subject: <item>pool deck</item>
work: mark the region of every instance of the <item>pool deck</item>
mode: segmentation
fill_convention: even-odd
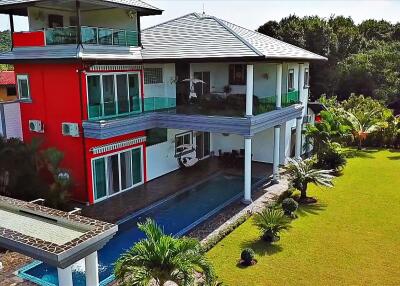
[[[119,194],[108,199],[90,206],[82,208],[82,215],[111,223],[115,223],[127,216],[153,204],[154,203],[182,190],[183,190],[209,178],[220,172],[233,175],[243,175],[243,167],[239,164],[235,166],[228,166],[217,158],[210,158],[202,161],[192,168],[182,168],[150,181],[129,191]],[[272,174],[272,165],[258,162],[252,162],[252,177],[260,180],[264,180]]]

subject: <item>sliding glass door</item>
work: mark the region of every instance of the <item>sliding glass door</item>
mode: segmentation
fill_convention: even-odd
[[[114,74],[106,73],[104,74],[92,74],[87,76],[88,115],[89,119],[98,119],[119,116],[117,115],[122,115],[141,112],[140,88],[139,73],[120,73]]]
[[[117,153],[94,159],[92,163],[94,198],[97,201],[120,192],[128,190],[142,183],[143,182],[142,153],[142,147],[138,147],[133,149],[127,150]]]

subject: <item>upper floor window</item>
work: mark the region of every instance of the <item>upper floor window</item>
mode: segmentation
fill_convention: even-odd
[[[144,83],[147,84],[162,84],[163,82],[163,69],[161,68],[144,68]]]
[[[64,19],[62,15],[49,14],[48,17],[49,27],[52,28],[63,27],[64,25],[63,26]]]
[[[288,72],[288,89],[289,93],[290,91],[294,91],[295,90],[294,83],[294,69],[289,69]]]
[[[24,100],[29,100],[31,99],[30,95],[30,91],[29,80],[28,75],[17,75],[17,83],[19,99]]]
[[[16,96],[17,94],[16,89],[17,88],[13,86],[11,87],[7,87],[7,96]]]
[[[139,77],[138,73],[124,73],[112,74],[104,73],[106,74],[87,75],[87,82],[88,106],[88,115],[89,119],[95,119],[111,117],[124,114],[141,112],[140,88],[139,81]]]
[[[309,68],[305,68],[304,71],[304,86],[305,90],[307,88],[309,88],[309,78],[310,80],[309,72]]]
[[[232,85],[246,85],[247,69],[246,65],[242,64],[230,64],[229,67],[229,84]]]

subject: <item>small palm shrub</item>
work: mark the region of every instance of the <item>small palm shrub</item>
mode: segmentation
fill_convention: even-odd
[[[298,203],[292,198],[287,198],[282,201],[282,209],[285,215],[290,217],[295,218],[294,212],[298,209]]]
[[[254,264],[255,253],[253,249],[249,248],[245,248],[241,253],[241,263],[246,266],[250,266],[250,265]]]
[[[178,238],[164,234],[163,230],[152,219],[148,219],[143,223],[139,223],[138,228],[145,233],[146,238],[138,242],[118,259],[115,265],[114,274],[120,285],[138,286],[151,285],[163,286],[166,282],[171,281],[183,286],[198,285],[196,279],[196,272],[201,271],[203,275],[204,279],[201,285],[210,286],[215,282],[215,276],[213,268],[205,256],[199,241],[188,238]]]
[[[266,208],[261,212],[254,215],[254,224],[258,227],[262,234],[262,239],[270,243],[275,242],[281,240],[279,235],[280,231],[289,229],[290,225],[290,221],[284,214],[281,210],[272,208]]]
[[[314,168],[315,162],[311,159],[301,160],[303,159],[293,159],[289,158],[289,163],[286,169],[289,176],[291,185],[295,188],[301,192],[299,203],[315,203],[316,199],[307,197],[307,192],[308,184],[311,183],[318,185],[329,187],[333,187],[333,180],[334,176],[332,174],[334,170],[322,170]]]

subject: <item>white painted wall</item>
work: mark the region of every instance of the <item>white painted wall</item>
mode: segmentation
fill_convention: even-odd
[[[18,138],[22,139],[23,137],[22,133],[21,116],[20,105],[17,101],[12,103],[2,103],[2,107],[0,109],[0,135],[9,138]],[[2,122],[6,122],[4,127]],[[3,130],[6,130],[4,135]]]
[[[212,145],[212,149],[210,150],[214,151],[214,152],[217,157],[220,149],[222,153],[225,152],[232,152],[232,150],[237,150],[244,149],[244,137],[239,135],[231,134],[227,136],[217,133],[212,133],[211,136]]]
[[[175,170],[179,169],[179,165],[177,160],[175,157],[175,135],[186,131],[184,130],[168,129],[167,136],[168,140],[162,143],[147,147],[146,148],[147,176],[148,180],[151,180],[166,174]]]
[[[144,68],[163,68],[163,83],[159,84],[144,84],[144,94],[145,98],[150,97],[163,97],[176,98],[176,83],[174,82],[175,78],[175,64],[144,64]]]
[[[128,14],[128,10],[116,8],[112,9],[107,9],[95,11],[85,11],[81,12],[81,26],[89,26],[111,28],[115,28],[127,30],[137,30],[137,17],[135,13],[132,19]],[[40,30],[48,27],[48,15],[51,14],[60,15],[64,17],[64,27],[71,26],[70,17],[76,15],[76,13],[72,11],[65,11],[49,9],[45,8],[29,7],[28,12],[29,29],[32,31]]]

